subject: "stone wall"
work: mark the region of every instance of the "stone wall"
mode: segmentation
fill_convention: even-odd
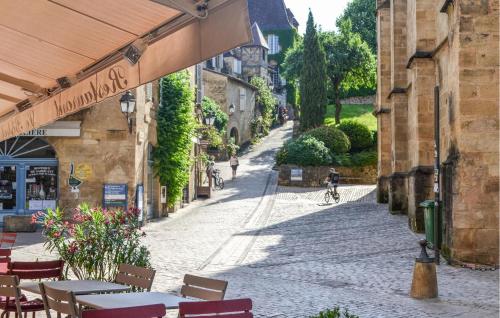
[[[378,42],[379,46],[378,71],[377,109],[379,126],[379,188],[389,184],[389,209],[409,214],[409,226],[416,231],[423,231],[422,212],[418,205],[420,201],[433,198],[434,124],[434,87],[438,86],[439,105],[441,177],[439,184],[443,209],[443,254],[450,260],[488,264],[499,264],[498,248],[499,174],[498,156],[499,152],[499,118],[498,114],[499,92],[498,62],[499,58],[499,0],[468,1],[422,0],[417,1],[395,0],[386,1],[378,0]],[[391,87],[389,112],[391,120],[384,120],[384,98],[387,86]],[[390,163],[391,175],[388,182],[384,182],[386,166]],[[389,132],[390,152],[381,140]],[[391,64],[389,77],[386,72],[389,53]]]
[[[378,155],[377,178],[377,201],[380,203],[387,203],[389,199],[389,177],[392,173],[391,162],[391,149],[392,127],[390,123],[391,119],[391,109],[392,105],[389,98],[391,90],[391,51],[390,47],[391,35],[391,22],[389,2],[384,0],[378,0],[376,5],[380,8],[377,12],[377,34],[378,42],[377,59],[378,63],[377,74],[377,90],[375,104],[375,113],[377,116],[377,124],[378,128],[377,137],[377,151]]]
[[[293,165],[281,165],[279,168],[279,177],[278,184],[285,186],[314,187],[324,187],[324,180],[329,174],[331,166],[309,167],[301,167]],[[339,172],[341,177],[340,181],[340,185],[345,184],[376,184],[377,170],[375,166],[367,166],[363,167],[334,167]],[[291,169],[302,169],[302,181],[294,181],[290,180]]]

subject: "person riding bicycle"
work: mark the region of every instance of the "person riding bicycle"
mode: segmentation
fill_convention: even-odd
[[[336,172],[335,168],[331,168],[328,176],[325,180],[328,184],[328,188],[329,190],[333,187],[335,194],[337,191],[337,187],[339,182],[340,176],[341,175],[337,172]]]

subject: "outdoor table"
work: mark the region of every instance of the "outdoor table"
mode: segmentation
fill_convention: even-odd
[[[114,283],[102,281],[92,280],[63,280],[59,281],[50,281],[42,282],[47,286],[56,289],[68,291],[72,291],[76,295],[83,295],[99,293],[111,293],[122,292],[130,290],[130,287],[125,285]],[[39,282],[22,282],[19,287],[23,290],[37,294],[41,294],[39,287]]]
[[[96,309],[108,309],[129,307],[158,304],[163,304],[168,309],[177,309],[180,302],[200,301],[198,300],[192,300],[168,293],[158,292],[135,292],[131,293],[109,294],[84,295],[77,296],[76,301],[81,305],[90,307]]]

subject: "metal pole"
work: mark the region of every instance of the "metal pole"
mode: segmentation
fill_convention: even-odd
[[[440,105],[440,98],[439,100],[440,91],[439,86],[436,86],[434,90],[435,103],[434,104],[434,127],[435,145],[434,154],[435,158],[434,173],[434,195],[435,193],[434,202],[434,244],[434,254],[435,262],[438,266],[440,263],[440,241],[439,237],[440,227],[440,121],[439,123],[440,117],[439,113]]]

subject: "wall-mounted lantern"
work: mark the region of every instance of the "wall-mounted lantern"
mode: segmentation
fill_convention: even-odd
[[[213,112],[209,112],[205,118],[205,124],[209,126],[213,126],[215,121],[215,116]]]
[[[235,111],[236,109],[234,104],[230,104],[229,109],[229,115],[232,115]]]
[[[126,116],[130,134],[132,131],[132,119],[131,115],[135,110],[136,101],[135,96],[129,91],[125,91],[127,92],[121,96],[120,100],[120,104],[122,113]]]

